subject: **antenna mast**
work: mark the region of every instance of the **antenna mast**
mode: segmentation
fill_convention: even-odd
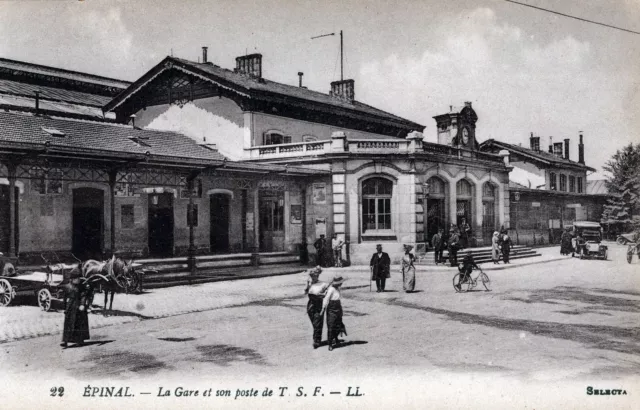
[[[343,59],[343,32],[344,31],[340,30],[340,54],[341,74],[341,82],[344,78],[344,71],[343,66],[344,68]],[[312,37],[311,38],[312,40],[315,39],[328,36],[332,36],[336,34],[334,33],[328,33],[330,34],[325,34]]]

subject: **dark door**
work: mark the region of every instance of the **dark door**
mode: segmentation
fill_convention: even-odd
[[[102,259],[103,232],[104,208],[104,194],[102,190],[91,188],[78,188],[73,190],[72,238],[72,251],[77,258],[84,259]]]
[[[440,198],[428,198],[427,201],[427,215],[426,222],[427,226],[425,231],[427,235],[426,240],[431,244],[431,238],[437,233],[439,229],[445,230],[444,209],[444,199]]]
[[[9,214],[10,209],[9,204],[9,185],[0,185],[0,252],[7,254],[9,250],[10,221]],[[15,191],[15,234],[16,254],[18,251],[18,214],[19,190],[16,186]]]
[[[174,228],[173,195],[169,193],[163,193],[159,194],[150,194],[148,200],[148,224],[149,246],[149,254],[152,256],[165,257],[173,256]]]
[[[284,251],[284,192],[276,191],[260,191],[259,204],[260,227],[259,229],[260,251],[267,252]]]
[[[212,194],[210,197],[210,248],[211,252],[229,252],[229,196],[225,194]]]

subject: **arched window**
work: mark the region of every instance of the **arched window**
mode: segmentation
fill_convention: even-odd
[[[431,243],[432,237],[437,233],[439,229],[443,229],[447,228],[445,219],[446,199],[446,186],[444,181],[438,177],[432,177],[427,181],[428,187],[428,194],[426,203],[425,232],[427,240]]]
[[[456,225],[461,226],[465,222],[470,225],[472,224],[472,194],[473,196],[472,185],[468,181],[463,179],[457,182],[456,187],[456,194],[457,198],[456,209]]]
[[[431,177],[427,182],[429,186],[429,196],[434,196],[438,197],[446,195],[445,194],[445,185],[443,181],[439,178],[435,177]]]
[[[376,177],[365,180],[362,184],[362,210],[363,232],[374,230],[391,230],[391,202],[393,187],[393,182],[385,178]]]

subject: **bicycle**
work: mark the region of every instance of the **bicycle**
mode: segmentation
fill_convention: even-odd
[[[457,273],[453,278],[453,286],[456,293],[463,292],[467,292],[472,289],[476,287],[479,279],[487,291],[491,291],[491,283],[490,279],[487,274],[480,269],[480,273],[476,277],[474,280],[469,273],[468,278],[465,282],[462,281],[463,273]]]

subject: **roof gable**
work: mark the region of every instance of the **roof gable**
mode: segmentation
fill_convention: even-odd
[[[146,87],[168,70],[176,70],[187,75],[212,84],[235,94],[240,98],[251,100],[267,101],[294,106],[301,109],[316,110],[332,115],[336,115],[373,123],[381,123],[402,129],[408,132],[415,130],[421,131],[426,127],[392,114],[357,101],[351,103],[327,94],[299,87],[278,83],[262,78],[256,78],[211,64],[196,63],[173,57],[167,57],[103,107],[104,111],[112,111],[117,110],[129,101],[143,94]]]

